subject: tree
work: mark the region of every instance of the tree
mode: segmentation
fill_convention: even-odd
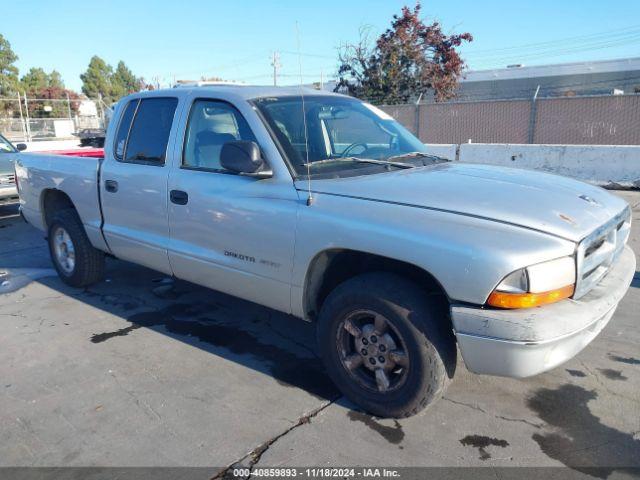
[[[126,65],[122,60],[117,65],[116,69],[112,77],[112,97],[117,99],[132,93],[139,91],[143,88],[144,84],[143,80],[135,76],[131,70]]]
[[[93,56],[90,61],[87,71],[79,76],[83,83],[82,90],[84,94],[91,98],[97,99],[100,95],[106,104],[110,104],[116,101],[120,98],[131,93],[138,91],[144,88],[144,82],[142,78],[136,77],[123,61],[119,62],[115,70],[101,58],[97,56]]]
[[[19,69],[13,64],[18,60],[18,56],[14,53],[8,40],[7,41],[1,33],[0,36],[0,96],[6,96],[14,94],[18,91],[19,82],[18,77]]]
[[[36,93],[47,88],[64,89],[64,83],[59,72],[53,70],[48,74],[41,68],[31,68],[28,73],[21,78],[21,86],[23,90],[32,93]]]
[[[401,15],[394,15],[391,25],[372,45],[368,30],[361,30],[359,43],[355,44],[347,44],[342,47],[339,56],[338,83],[335,91],[345,91],[351,95],[367,99],[379,103],[405,103],[422,95],[432,94],[438,102],[454,97],[458,79],[466,65],[456,50],[463,42],[473,40],[471,33],[446,35],[438,21],[427,25],[420,17],[421,6],[418,2],[413,9],[406,6],[402,8]]]
[[[54,69],[49,75],[49,87],[54,88],[64,89],[65,88],[64,81],[63,81],[60,73]]]
[[[30,116],[35,117],[67,117],[69,113],[69,107],[73,113],[77,111],[79,104],[78,100],[79,96],[75,92],[65,89],[60,73],[55,70],[47,74],[42,68],[32,67],[21,79],[21,88],[31,99],[28,108]],[[47,100],[65,100],[68,98],[71,100],[69,104],[57,101],[47,102]]]
[[[30,95],[34,97],[28,104],[29,115],[34,118],[50,117],[53,118],[66,118],[69,114],[69,108],[72,114],[77,113],[80,103],[80,96],[74,91],[54,86],[46,86],[36,91],[32,91]],[[58,101],[52,101],[48,102],[47,100],[66,100],[62,102]],[[50,107],[49,111],[44,107]],[[65,102],[69,98],[69,103]]]
[[[21,85],[23,90],[30,92],[36,92],[43,89],[47,88],[49,85],[49,75],[41,68],[32,68],[21,78]]]
[[[103,59],[98,56],[93,56],[85,73],[81,74],[80,77],[83,83],[82,88],[82,92],[90,98],[97,99],[100,95],[106,103],[110,103],[115,100],[112,98],[113,90],[112,80],[113,70],[111,66],[106,63]]]

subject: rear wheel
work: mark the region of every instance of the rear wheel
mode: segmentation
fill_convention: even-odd
[[[326,299],[320,313],[318,329],[319,347],[330,377],[349,399],[371,413],[383,417],[402,417],[411,416],[435,401],[442,395],[455,369],[456,356],[455,343],[442,308],[414,283],[396,275],[384,273],[370,273],[353,278],[338,286]]]
[[[75,211],[71,209],[60,210],[55,214],[49,226],[48,235],[49,248],[52,261],[61,279],[70,286],[77,287],[82,287],[90,285],[99,281],[103,278],[105,261],[103,252],[94,248],[90,243],[80,219]]]

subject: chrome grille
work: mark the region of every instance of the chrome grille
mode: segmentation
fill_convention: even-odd
[[[10,185],[14,185],[15,183],[15,175],[13,174],[6,174],[8,175],[4,175],[0,176],[0,185],[5,186]]]
[[[596,230],[579,243],[577,254],[577,279],[574,299],[580,298],[591,290],[606,274],[613,263],[622,251],[628,239],[630,232],[631,212],[628,206],[624,211]]]

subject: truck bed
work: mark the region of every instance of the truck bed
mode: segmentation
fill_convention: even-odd
[[[42,208],[44,197],[53,191],[64,192],[75,206],[90,238],[95,245],[101,245],[103,241],[100,231],[102,223],[102,218],[99,200],[98,183],[101,158],[90,156],[24,153],[16,160],[16,167],[17,181],[21,196],[21,209],[26,221],[43,231],[46,230]]]

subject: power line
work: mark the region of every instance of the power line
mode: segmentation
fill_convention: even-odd
[[[279,53],[274,51],[272,55],[272,58],[271,65],[273,68],[273,85],[277,87],[277,82],[278,70],[281,66]]]
[[[608,44],[613,41],[622,43],[631,40],[637,39],[640,34],[640,25],[635,25],[620,29],[579,36],[561,38],[549,41],[518,45],[494,49],[478,50],[470,53],[469,58],[479,59],[496,57],[501,58],[514,58],[521,55],[542,55],[540,48],[553,52],[557,50],[558,45],[565,48],[576,47],[587,49],[592,47],[602,45],[605,47],[611,46]],[[315,58],[336,59],[336,57],[317,53],[301,52],[299,55]],[[297,55],[299,53],[285,50],[280,53],[290,55]],[[518,51],[533,50],[531,53],[524,52],[519,54]]]
[[[470,55],[466,58],[472,58],[478,60],[484,60],[488,62],[507,59],[528,58],[555,55],[565,52],[576,52],[609,48],[613,46],[636,44],[640,38],[640,30],[632,35],[614,40],[606,40],[587,42],[580,45],[558,45],[544,49],[538,49],[537,51],[497,55],[478,56]]]
[[[480,50],[465,56],[466,60],[484,68],[543,58],[551,58],[588,51],[593,51],[612,48],[640,43],[640,24],[620,29],[546,41],[487,50]],[[312,58],[331,59],[337,61],[337,57],[311,52],[296,52],[284,50],[279,52],[272,52],[271,59],[272,74],[254,75],[237,78],[239,80],[246,80],[272,77],[275,86],[279,77],[293,77],[297,75],[284,73],[281,70],[280,54],[289,55],[299,55]],[[241,59],[230,64],[214,67],[207,72],[214,74],[233,68],[237,68],[254,62],[256,58],[262,57],[262,52]],[[321,74],[304,74],[305,78],[322,76],[324,71],[335,69],[335,65],[328,67],[322,67]],[[194,74],[204,76],[208,73],[201,70],[188,73],[171,74],[180,76]]]
[[[299,52],[301,53],[290,51],[281,51],[281,53],[289,55],[299,55],[305,57],[319,58],[330,59],[334,59],[338,60],[336,56],[332,56],[321,54]]]
[[[479,50],[472,53],[477,54],[481,54],[486,53],[491,54],[497,52],[505,52],[514,50],[535,49],[541,47],[552,45],[573,43],[585,40],[602,37],[624,35],[638,31],[640,31],[640,25],[634,25],[621,29],[608,31],[585,35],[570,37],[558,38],[558,39],[541,42],[517,45],[502,48]]]
[[[564,49],[557,49],[550,51],[542,51],[535,54],[519,55],[492,59],[490,60],[478,61],[471,57],[464,58],[467,62],[471,62],[482,68],[501,67],[513,63],[520,63],[528,60],[532,60],[544,58],[551,58],[574,54],[587,51],[595,51],[607,49],[608,50],[620,46],[634,45],[640,43],[640,36],[623,42],[613,42],[611,43]]]
[[[198,75],[204,76],[209,73],[214,74],[222,71],[240,67],[254,62],[257,58],[262,58],[267,51],[268,50],[261,50],[260,53],[254,54],[250,56],[240,58],[232,63],[225,64],[219,67],[213,67],[209,70],[204,71],[202,70],[193,70],[189,72],[177,72],[179,73],[172,72],[171,75],[181,76]]]

